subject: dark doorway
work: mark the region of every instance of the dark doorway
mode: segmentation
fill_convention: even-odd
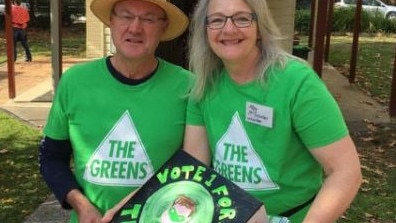
[[[173,63],[187,68],[188,64],[187,52],[188,50],[187,41],[189,33],[188,34],[188,28],[185,33],[181,36],[173,40],[165,42],[161,42],[157,50],[156,55]],[[177,6],[190,18],[194,8],[197,0],[172,0],[171,2]]]

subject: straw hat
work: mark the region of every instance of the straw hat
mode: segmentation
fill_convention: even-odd
[[[184,32],[188,25],[188,19],[186,15],[177,7],[171,3],[166,0],[140,0],[143,1],[150,2],[162,8],[165,12],[168,18],[169,24],[167,29],[160,39],[162,41],[166,41],[171,40],[179,36]],[[90,6],[91,10],[95,16],[99,18],[105,25],[109,26],[110,22],[110,18],[111,12],[116,2],[124,1],[122,0],[93,0]]]

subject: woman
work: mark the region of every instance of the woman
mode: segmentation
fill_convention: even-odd
[[[291,222],[334,222],[340,217],[350,204],[358,191],[361,181],[360,164],[355,146],[349,135],[347,127],[336,102],[322,81],[307,64],[285,52],[277,45],[280,35],[270,14],[265,0],[200,0],[196,8],[192,20],[190,47],[190,68],[198,76],[187,110],[187,124],[183,148],[192,155],[208,165],[212,165],[214,169],[263,202],[269,215],[288,216]]]

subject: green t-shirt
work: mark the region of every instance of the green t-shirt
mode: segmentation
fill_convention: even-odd
[[[203,125],[206,129],[212,154],[212,165],[215,170],[262,201],[270,215],[277,215],[306,202],[316,194],[322,185],[323,173],[321,166],[312,156],[308,150],[327,145],[340,139],[348,134],[347,127],[337,104],[322,81],[309,66],[299,61],[290,59],[284,69],[274,69],[265,85],[255,81],[245,84],[236,84],[225,70],[221,71],[220,76],[212,90],[207,92],[202,100],[198,102],[191,99],[187,108],[187,124],[194,125]],[[303,214],[297,214],[291,218],[291,222],[300,222],[306,212],[306,207]]]
[[[146,182],[152,174],[180,148],[182,144],[185,125],[185,117],[187,101],[192,79],[191,73],[184,69],[160,59],[158,67],[154,75],[143,83],[136,85],[130,85],[122,83],[113,77],[106,66],[105,58],[77,65],[69,69],[62,75],[44,133],[51,138],[59,140],[70,139],[73,148],[74,168],[76,178],[89,200],[103,212],[111,208],[132,191]],[[78,222],[74,212],[70,222]]]

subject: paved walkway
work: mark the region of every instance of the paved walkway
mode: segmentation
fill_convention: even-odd
[[[366,128],[366,122],[381,123],[390,123],[391,121],[387,112],[387,107],[381,105],[377,102],[363,93],[353,85],[349,84],[347,79],[338,73],[335,69],[330,66],[325,66],[323,72],[322,77],[326,84],[337,100],[345,117],[351,132],[362,131]],[[24,91],[12,100],[6,100],[6,102],[0,104],[0,109],[10,113],[36,127],[40,128],[45,124],[49,109],[51,105],[52,93],[52,88],[51,75],[48,73],[46,78],[37,83],[32,87]],[[28,217],[24,223],[60,223],[67,222],[69,217],[69,212],[61,209],[57,201],[51,196],[31,215]],[[4,82],[0,81],[0,89],[5,87]],[[24,72],[19,73],[22,76]]]

